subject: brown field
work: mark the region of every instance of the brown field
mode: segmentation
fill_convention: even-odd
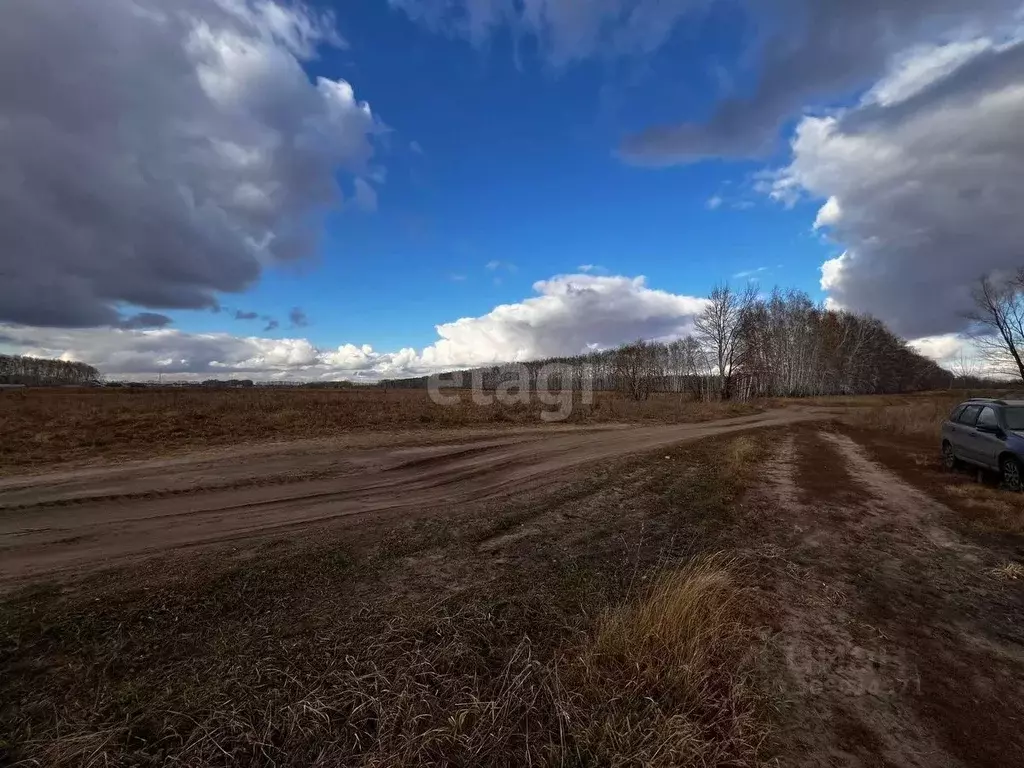
[[[0,473],[13,468],[98,458],[137,458],[186,449],[251,442],[328,437],[346,433],[383,431],[422,431],[540,425],[539,411],[552,409],[539,403],[529,406],[475,406],[468,391],[460,393],[460,405],[446,407],[433,403],[425,390],[344,389],[335,391],[277,388],[216,390],[139,388],[135,389],[34,389],[0,392]],[[759,407],[748,404],[702,404],[674,395],[660,395],[639,403],[609,392],[597,392],[592,405],[574,404],[568,423],[658,422],[683,423],[756,413]]]
[[[136,391],[0,393],[4,472],[0,492],[0,766],[376,766],[1024,766],[1024,496],[1001,490],[995,480],[941,470],[937,426],[962,393],[709,406],[663,397],[637,405],[606,394],[562,424],[538,424],[536,409],[438,408],[419,391]]]

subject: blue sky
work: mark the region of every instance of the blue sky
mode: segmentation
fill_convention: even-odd
[[[0,8],[0,71],[34,71],[33,80],[1,79],[0,230],[9,234],[0,264],[0,351],[84,359],[111,376],[369,378],[583,351],[636,339],[685,336],[712,285],[724,281],[801,289],[833,309],[871,313],[940,361],[958,352],[975,279],[1019,267],[1024,141],[1016,127],[1024,118],[1021,0],[912,0],[890,5],[827,0],[378,0],[297,4],[283,0],[180,0],[171,8],[153,0],[103,0],[69,7],[60,0],[39,0]]]
[[[745,281],[736,275],[767,267],[756,277],[766,284],[798,287],[821,299],[818,267],[837,250],[810,231],[817,205],[783,206],[754,191],[751,175],[786,158],[781,136],[777,152],[756,161],[707,161],[683,167],[647,168],[624,162],[617,152],[623,136],[653,122],[706,117],[723,91],[719,68],[735,69],[743,25],[710,18],[700,32],[680,29],[669,44],[650,56],[608,61],[590,60],[555,68],[536,50],[515,51],[507,34],[478,49],[463,39],[437,34],[384,3],[363,2],[333,8],[349,49],[329,50],[306,66],[310,76],[348,79],[388,126],[377,155],[386,172],[376,212],[346,210],[330,213],[319,252],[311,261],[266,272],[258,285],[242,296],[224,298],[225,303],[283,318],[292,306],[302,306],[313,321],[303,335],[321,346],[349,340],[383,349],[427,345],[436,337],[433,326],[526,298],[534,281],[594,264],[613,274],[647,276],[651,285],[681,294],[705,295],[718,280]],[[208,331],[222,329],[223,318],[205,313],[179,313],[174,320],[183,330]],[[724,202],[713,211],[707,202],[717,196]],[[269,335],[289,335],[287,323]],[[683,83],[672,72],[688,72]]]

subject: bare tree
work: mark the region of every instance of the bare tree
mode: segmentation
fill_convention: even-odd
[[[897,393],[949,387],[951,373],[915,351],[876,318],[828,309],[816,304],[804,292],[775,290],[770,296],[758,298],[751,289],[739,295],[724,286],[715,290],[707,308],[695,322],[697,333],[665,344],[641,341],[615,349],[591,351],[583,355],[537,361],[526,365],[532,370],[546,362],[556,362],[566,367],[564,382],[580,387],[585,370],[597,390],[615,389],[637,400],[646,400],[655,393],[673,392],[682,400],[687,392],[697,399],[707,400],[716,397],[801,396]],[[507,375],[505,367],[477,369],[482,382],[499,382]],[[426,378],[393,383],[397,386],[426,387]],[[519,365],[508,370],[508,374],[518,377]]]
[[[978,373],[978,364],[976,359],[972,357],[968,357],[962,345],[957,357],[950,361],[948,365],[948,369],[952,375],[950,386],[952,388],[954,382],[959,380],[962,387],[968,379],[972,379],[976,377]]]
[[[631,344],[622,346],[616,351],[615,362],[615,370],[620,389],[637,401],[647,400],[656,386],[665,376],[661,367],[660,352],[664,348],[660,345],[640,340]]]
[[[756,286],[750,285],[741,293],[737,293],[726,283],[715,287],[710,294],[708,306],[695,318],[694,326],[695,335],[708,352],[709,356],[717,365],[718,393],[720,398],[727,399],[732,395],[731,386],[734,368],[739,356],[744,314],[756,302],[757,292]]]
[[[976,310],[967,317],[974,323],[972,337],[981,354],[998,371],[1018,376],[1024,381],[1024,361],[1020,358],[1024,347],[1024,268],[1011,278],[999,281],[986,277],[981,279],[973,292]]]

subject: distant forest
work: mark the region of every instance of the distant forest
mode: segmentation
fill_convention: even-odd
[[[100,376],[98,370],[92,366],[79,362],[11,355],[0,355],[0,384],[18,384],[32,386],[88,385],[98,382]]]
[[[953,374],[913,350],[876,318],[821,308],[802,292],[776,290],[767,298],[759,297],[752,288],[740,293],[724,285],[713,290],[707,308],[695,319],[693,334],[667,343],[639,341],[614,349],[526,363],[532,380],[543,365],[563,365],[566,382],[578,387],[588,369],[592,374],[594,390],[618,390],[639,401],[657,392],[688,393],[700,399],[742,399],[764,396],[803,396],[899,393],[951,387]],[[467,387],[473,378],[489,391],[519,376],[519,366],[503,365],[460,372]],[[427,387],[427,377],[384,382],[384,386],[398,388]]]
[[[677,393],[701,399],[744,399],[766,396],[796,396],[890,394],[964,386],[990,386],[999,382],[953,373],[913,350],[876,318],[818,307],[804,292],[777,290],[763,298],[752,288],[739,292],[723,285],[714,290],[704,311],[695,318],[693,332],[684,338],[663,342],[641,340],[616,348],[579,355],[445,373],[445,378],[491,390],[519,379],[524,367],[532,389],[541,367],[555,365],[560,369],[549,381],[549,386],[582,388],[584,376],[590,374],[594,390],[617,391],[641,401],[656,393]],[[101,380],[97,369],[84,363],[0,354],[0,383],[34,386],[91,385]],[[382,388],[427,388],[428,377],[379,381]],[[253,386],[255,382],[206,380],[188,386]],[[339,389],[358,385],[349,382],[317,382],[290,385]],[[107,386],[124,386],[119,381]]]

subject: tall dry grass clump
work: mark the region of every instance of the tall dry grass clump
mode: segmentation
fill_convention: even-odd
[[[723,555],[696,558],[683,568],[661,575],[640,599],[611,610],[601,618],[591,641],[584,645],[565,673],[571,683],[561,691],[565,728],[571,738],[571,758],[584,764],[618,766],[669,766],[756,765],[765,735],[764,723],[758,715],[757,696],[747,670],[751,638],[741,619],[740,592],[729,572],[735,565]]]

